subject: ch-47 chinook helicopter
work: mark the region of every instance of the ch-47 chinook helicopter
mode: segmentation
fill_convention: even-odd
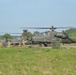
[[[27,29],[50,29],[52,31],[48,31],[40,33],[32,37],[27,36],[29,37],[27,37],[27,42],[34,44],[39,44],[40,45],[44,44],[44,46],[48,46],[50,44],[54,41],[59,41],[59,42],[64,44],[67,43],[76,43],[76,39],[74,38],[69,37],[65,32],[61,33],[62,32],[56,32],[55,29],[60,29],[69,28],[71,27],[57,27],[51,26],[53,27],[22,27],[23,30],[26,34],[27,32],[26,28]]]

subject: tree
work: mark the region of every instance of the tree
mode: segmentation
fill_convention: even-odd
[[[12,39],[12,36],[9,34],[7,33],[3,35],[2,38],[6,39],[6,43],[8,40],[8,39]]]
[[[71,28],[67,30],[65,30],[65,34],[66,32],[69,36],[73,37],[76,37],[76,28]]]
[[[37,31],[36,30],[33,34],[34,37],[35,35],[41,33]]]
[[[30,36],[31,38],[32,34],[31,32],[24,32],[23,31],[22,36]]]

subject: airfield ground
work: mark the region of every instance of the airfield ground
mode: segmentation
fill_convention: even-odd
[[[0,48],[0,75],[76,75],[76,49],[59,49],[43,48],[20,48],[17,47],[13,48]]]
[[[72,48],[76,49],[76,44],[60,44],[60,49],[72,49]],[[25,45],[26,48],[52,48],[52,46],[51,45],[47,47],[46,47],[42,45],[43,46],[35,45]]]

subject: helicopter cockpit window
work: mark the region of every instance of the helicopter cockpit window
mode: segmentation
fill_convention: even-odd
[[[41,36],[46,36],[46,33],[42,33]]]
[[[35,37],[42,37],[47,35],[43,32],[44,33],[36,34]]]

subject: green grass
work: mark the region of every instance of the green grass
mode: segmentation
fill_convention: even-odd
[[[72,32],[74,33],[71,33],[71,37],[76,37],[76,32]]]
[[[66,49],[59,50],[47,48],[46,49],[42,48],[22,48],[24,49],[18,48],[0,48],[0,75],[76,75],[76,50],[74,49],[70,49],[66,50],[68,49],[64,50]]]

